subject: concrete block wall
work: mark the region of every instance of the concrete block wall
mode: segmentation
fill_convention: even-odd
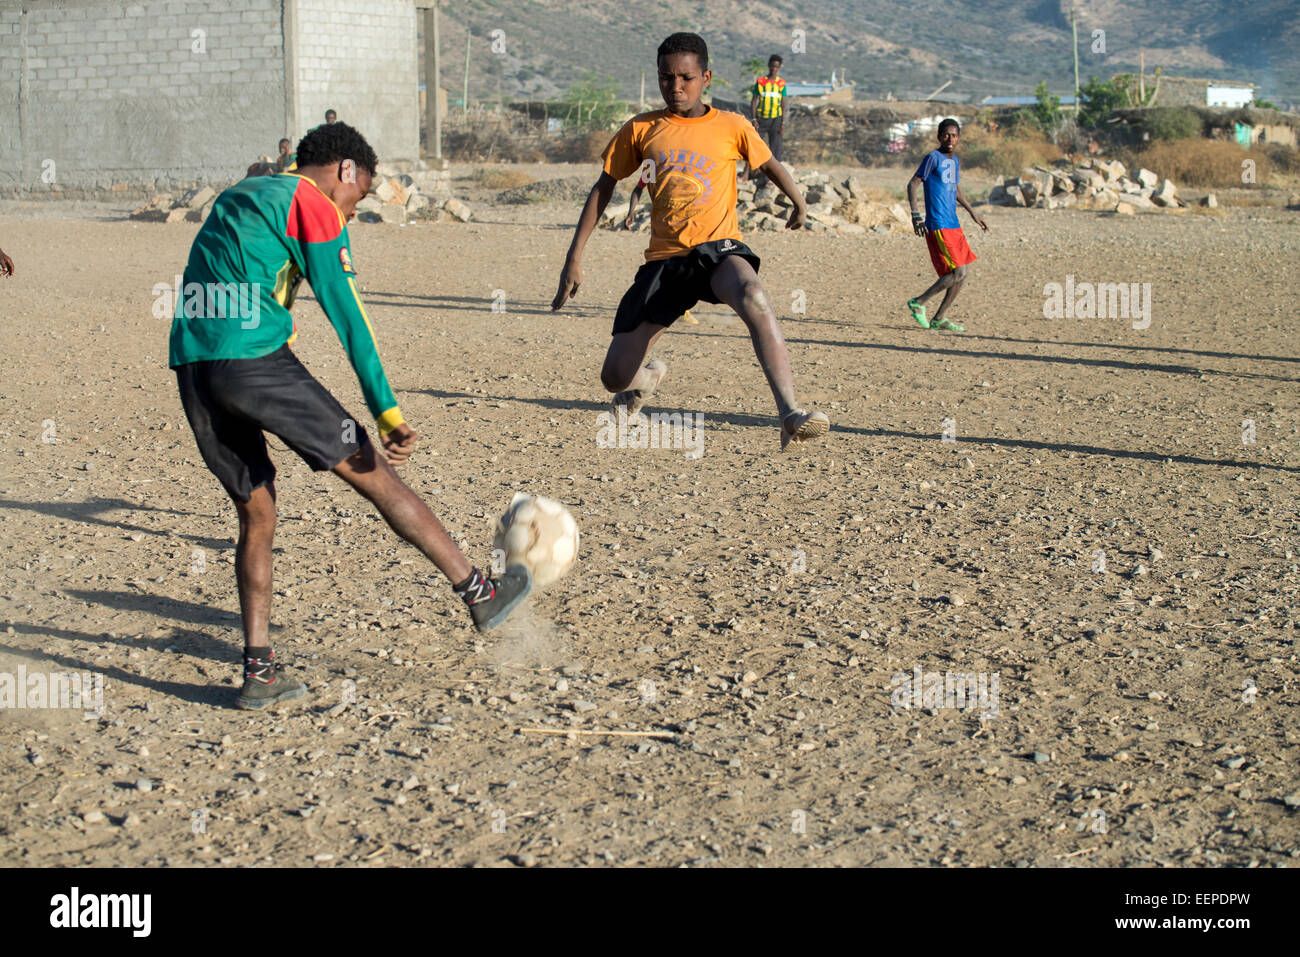
[[[66,188],[105,188],[115,185],[237,180],[258,154],[273,154],[286,126],[287,110],[282,0],[144,0],[112,3],[93,0],[30,0],[0,5],[0,187],[48,190],[42,172]]]
[[[332,108],[338,112],[338,119],[358,128],[378,153],[381,162],[419,159],[418,55],[415,0],[285,0],[296,6],[292,36],[296,61],[296,104],[300,134],[324,121],[325,110]]]

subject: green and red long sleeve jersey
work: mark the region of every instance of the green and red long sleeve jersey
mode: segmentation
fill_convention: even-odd
[[[336,331],[358,377],[369,411],[384,434],[404,422],[382,366],[372,327],[357,290],[345,221],[340,210],[310,179],[294,173],[247,178],[220,194],[194,241],[177,299],[170,339],[169,366],[174,367],[198,361],[259,358],[295,340],[296,330],[290,310],[299,284],[305,278]]]

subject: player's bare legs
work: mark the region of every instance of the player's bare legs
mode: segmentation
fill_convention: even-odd
[[[612,336],[601,374],[602,385],[610,392],[615,393],[613,403],[616,408],[625,408],[628,415],[635,415],[657,388],[667,371],[667,365],[659,360],[644,361],[649,350],[666,330],[666,326],[643,321],[634,330]]]
[[[769,300],[752,266],[743,257],[731,255],[724,258],[711,276],[711,287],[715,295],[737,313],[748,328],[753,346],[777,405],[779,418],[782,425],[782,449],[791,441],[803,441],[823,435],[829,428],[829,419],[821,412],[804,412],[796,407],[791,370],[784,338]]]
[[[235,501],[239,524],[239,534],[235,556],[236,581],[247,650],[265,648],[269,645],[269,621],[272,585],[272,546],[277,518],[274,485],[269,483],[253,489],[248,502]]]
[[[394,532],[420,550],[454,584],[461,583],[471,575],[473,568],[424,501],[403,482],[392,467],[371,443],[366,443],[360,450],[334,467],[333,471],[374,505]]]
[[[715,295],[737,313],[748,328],[753,346],[776,402],[781,421],[796,409],[792,377],[784,338],[767,296],[752,266],[742,256],[726,256],[712,274],[711,287]]]
[[[664,326],[642,321],[634,331],[612,335],[601,373],[602,384],[609,392],[618,392],[647,385],[653,377],[645,375],[643,363],[649,350],[668,328]]]
[[[916,297],[916,302],[923,304],[940,291],[948,290],[936,314],[929,320],[932,327],[936,326],[942,320],[950,305],[957,297],[968,276],[968,267],[963,265],[942,276],[924,292]]]

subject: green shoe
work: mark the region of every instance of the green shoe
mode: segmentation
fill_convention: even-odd
[[[246,710],[262,710],[285,701],[306,697],[308,690],[305,683],[285,676],[283,665],[275,662],[273,652],[263,657],[244,655],[244,682],[236,703],[238,708]]]
[[[948,331],[964,331],[964,326],[958,324],[946,318],[942,318],[931,326],[931,328]]]
[[[926,315],[926,309],[914,298],[907,302],[907,306],[914,320],[921,326],[927,329],[931,327]]]

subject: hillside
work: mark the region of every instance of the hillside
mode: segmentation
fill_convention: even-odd
[[[861,100],[923,95],[952,80],[945,93],[972,95],[1029,93],[1043,79],[1057,92],[1068,92],[1074,85],[1067,0],[915,0],[907,4],[869,0],[558,0],[544,3],[497,0],[449,0],[442,13],[443,83],[457,100],[463,83],[467,26],[471,34],[469,73],[471,98],[551,98],[589,71],[618,79],[626,96],[637,96],[642,70],[646,70],[647,98],[657,103],[653,70],[655,48],[664,36],[679,29],[699,32],[709,41],[715,74],[735,86],[741,83],[740,63],[748,57],[782,52],[790,80],[825,81],[833,69],[856,83]],[[1140,50],[1145,50],[1147,70],[1160,65],[1174,75],[1254,81],[1261,95],[1275,101],[1300,101],[1300,23],[1293,0],[1189,0],[1137,3],[1114,0],[1078,0],[1081,78],[1137,69]],[[806,53],[791,52],[793,30],[804,30]],[[1105,30],[1105,53],[1093,53],[1093,30]],[[491,34],[502,30],[505,54],[491,53]]]

